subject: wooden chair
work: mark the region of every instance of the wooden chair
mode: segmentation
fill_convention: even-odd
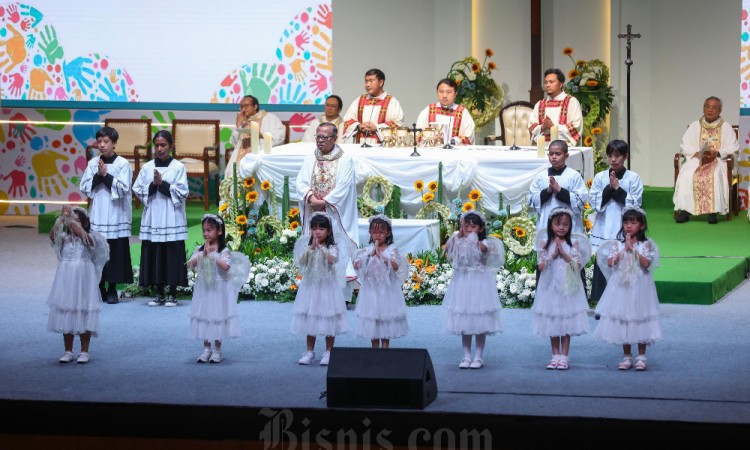
[[[738,217],[740,208],[739,190],[740,176],[734,172],[735,163],[734,165],[735,156],[730,156],[726,159],[728,192],[730,197],[729,211],[727,215],[727,220],[731,221],[733,215]],[[681,152],[677,152],[674,156],[674,185],[675,187],[680,168],[685,159]],[[739,125],[732,125],[736,138],[738,138],[739,132]],[[674,211],[674,218],[677,219],[678,211]]]
[[[152,159],[151,140],[151,127],[152,123],[151,119],[133,119],[107,118],[105,121],[105,126],[113,128],[117,130],[119,137],[115,149],[117,154],[129,161],[133,175],[133,179],[130,183],[134,182],[140,170],[141,164],[146,162]],[[93,158],[98,147],[94,144],[86,147],[86,156],[88,162]],[[140,207],[140,202],[134,194],[133,196],[134,203],[136,207]]]
[[[182,162],[186,166],[187,177],[199,177],[203,179],[204,210],[209,210],[209,180],[212,175],[215,180],[215,188],[216,200],[218,205],[219,175],[219,132],[220,124],[219,120],[187,120],[175,119],[172,123],[172,131],[174,138],[174,157]]]
[[[531,145],[531,136],[529,130],[530,117],[533,111],[534,105],[526,101],[517,101],[504,106],[499,113],[499,117],[501,132],[500,136],[489,136],[485,137],[485,146],[495,141],[501,141],[504,146],[512,145],[527,146]]]

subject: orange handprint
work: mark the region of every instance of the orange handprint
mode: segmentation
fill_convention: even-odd
[[[57,160],[69,161],[69,157],[65,155],[57,153],[51,150],[44,150],[32,156],[31,162],[32,167],[36,173],[39,192],[45,192],[47,196],[52,195],[52,188],[59,197],[61,193],[60,186],[67,189],[68,183],[58,171]]]
[[[30,80],[29,99],[33,100],[37,99],[46,100],[45,87],[46,83],[53,83],[53,81],[46,72],[47,71],[37,68],[31,70],[30,75]]]
[[[305,61],[302,59],[296,59],[291,62],[291,67],[294,74],[295,81],[301,82],[305,79],[306,75],[305,71],[303,69],[302,65]]]
[[[321,43],[316,39],[313,43],[313,45],[318,51],[312,51],[312,57],[320,62],[315,65],[318,69],[323,70],[332,71],[332,51],[331,38],[325,33],[316,29],[317,33],[327,46]]]
[[[9,65],[4,69],[6,73],[10,73],[12,69],[25,60],[26,54],[25,40],[22,34],[11,25],[9,23],[5,26],[12,32],[12,36],[8,39],[4,41],[0,41],[0,47],[5,46],[5,51],[0,50],[0,68],[9,63]]]
[[[117,71],[113,69],[114,70],[111,70],[109,75],[109,79],[112,84],[115,84],[117,81],[118,80]]]

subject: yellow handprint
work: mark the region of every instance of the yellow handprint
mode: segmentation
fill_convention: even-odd
[[[55,192],[59,197],[61,193],[60,185],[64,188],[68,188],[68,183],[59,173],[57,165],[58,160],[68,161],[69,157],[65,155],[57,153],[51,150],[44,150],[34,155],[31,159],[31,164],[37,176],[37,181],[39,192],[45,192],[48,196],[52,194],[53,187]]]
[[[297,59],[291,62],[291,67],[294,74],[295,81],[301,82],[305,79],[306,75],[305,71],[303,70],[302,65],[305,61],[302,59]]]
[[[117,71],[114,69],[110,71],[109,78],[110,82],[114,85],[117,81],[118,79],[117,75]]]
[[[46,100],[45,87],[46,83],[53,83],[53,81],[46,72],[47,71],[37,68],[31,70],[29,77],[30,77],[29,99],[33,100],[37,99]]]
[[[25,40],[22,34],[17,31],[10,23],[6,23],[6,27],[14,34],[8,39],[4,41],[0,41],[0,47],[5,46],[5,51],[0,51],[0,68],[1,68],[10,62],[10,65],[4,69],[6,73],[10,73],[12,69],[22,62],[26,59],[26,53]]]
[[[332,71],[332,49],[331,40],[329,36],[318,29],[314,29],[313,32],[321,38],[328,46],[323,46],[317,39],[313,42],[313,46],[318,49],[320,52],[313,51],[311,56],[322,63],[315,64],[318,69],[323,70]]]
[[[80,89],[75,89],[73,92],[74,97],[76,101],[80,101],[82,98],[82,93]]]

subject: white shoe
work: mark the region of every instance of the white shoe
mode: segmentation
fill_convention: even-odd
[[[153,300],[148,303],[149,306],[161,306],[165,304],[165,300],[164,297],[160,296],[158,296]]]
[[[210,360],[209,358],[209,363],[219,363],[222,361],[221,352],[219,351],[214,351],[211,355]]]
[[[459,364],[459,366],[457,366],[461,369],[467,369],[470,367],[471,361],[469,358],[463,358]]]
[[[177,301],[175,297],[170,295],[167,300],[164,304],[167,307],[173,307],[177,306]]]
[[[195,362],[200,363],[205,363],[209,362],[210,357],[211,358],[212,354],[211,350],[208,348],[204,348],[203,352],[202,353]]]
[[[301,365],[310,365],[315,359],[315,354],[313,351],[309,351],[304,353],[302,357],[298,362]]]
[[[329,365],[330,353],[331,352],[327,351],[323,353],[320,363],[321,366],[325,366]]]
[[[469,367],[472,369],[479,369],[483,367],[483,360],[481,359],[474,359],[471,363]]]
[[[80,364],[84,364],[89,362],[90,358],[88,353],[86,352],[81,352],[78,357],[77,359],[77,363]]]
[[[72,352],[68,352],[66,351],[63,356],[59,359],[59,363],[67,364],[74,360],[74,356]]]

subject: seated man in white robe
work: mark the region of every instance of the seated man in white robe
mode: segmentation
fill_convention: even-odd
[[[384,91],[385,74],[379,69],[369,69],[365,75],[365,89],[367,93],[354,100],[344,116],[344,126],[341,132],[344,142],[354,142],[356,137],[361,142],[371,145],[378,144],[383,140],[379,130],[393,125],[401,126],[403,119],[403,111],[398,100]]]
[[[308,125],[301,142],[315,142],[315,137],[317,134],[317,127],[326,122],[334,124],[339,129],[343,123],[343,119],[340,114],[343,108],[343,100],[337,95],[331,95],[326,100],[324,106],[324,113],[316,120],[311,121]],[[336,144],[341,144],[341,136],[339,133]]]
[[[583,122],[581,106],[577,99],[569,95],[563,91],[565,76],[558,68],[546,69],[544,76],[544,87],[547,97],[537,102],[531,115],[529,128],[532,142],[536,142],[540,136],[544,136],[547,142],[557,139],[563,140],[570,146],[577,146],[580,140],[583,127]],[[553,129],[557,131],[557,137],[553,136]]]
[[[722,101],[716,97],[710,97],[705,100],[703,107],[703,117],[691,123],[683,137],[681,147],[685,162],[680,169],[676,183],[673,199],[675,211],[679,211],[676,220],[679,224],[688,221],[691,215],[708,214],[708,223],[713,224],[717,223],[717,214],[728,214],[730,201],[727,169],[725,160],[732,155],[736,160],[739,148],[736,135],[730,124],[726,123],[720,116],[722,109]]]
[[[468,110],[462,106],[455,103],[458,87],[455,81],[448,78],[439,81],[437,88],[437,92],[438,102],[430,104],[419,114],[416,124],[418,128],[425,129],[433,124],[438,124],[432,126],[436,128],[442,126],[446,135],[449,130],[451,144],[470,145],[474,142],[475,125],[472,117]]]
[[[259,125],[259,148],[263,148],[263,133],[271,133],[272,137],[272,146],[283,145],[286,137],[286,128],[278,116],[259,109],[259,102],[253,95],[247,95],[240,100],[239,111],[236,116],[236,127],[232,132],[230,140],[230,144],[234,149],[227,164],[225,171],[225,177],[232,177],[233,163],[239,162],[246,153],[250,152],[250,135],[245,133],[240,133],[237,129],[248,129],[253,121]]]

